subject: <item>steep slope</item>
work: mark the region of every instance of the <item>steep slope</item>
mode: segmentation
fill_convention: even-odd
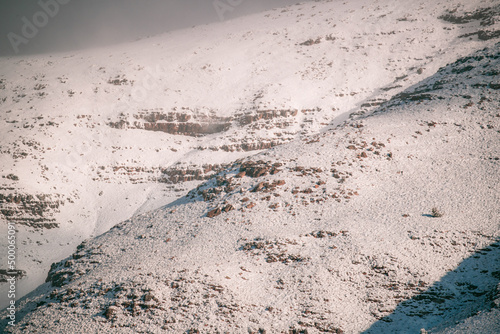
[[[207,333],[219,332],[240,333],[359,333],[414,332],[447,328],[476,314],[497,314],[499,274],[500,129],[498,69],[500,65],[499,43],[459,59],[379,106],[372,115],[354,115],[344,124],[263,152],[235,163],[172,204],[118,224],[105,234],[81,244],[72,256],[53,266],[44,285],[24,299],[21,305],[19,326],[7,330],[14,333],[41,331],[55,333],[106,331],[126,333],[144,332]]]
[[[344,121],[350,113],[363,114],[436,71],[440,67],[493,42],[498,36],[498,1],[480,2],[451,0],[421,4],[410,1],[357,2],[324,1],[301,4],[237,20],[171,33],[112,48],[69,54],[0,59],[0,98],[2,117],[0,209],[2,221],[16,223],[18,244],[17,268],[28,273],[18,281],[18,296],[23,295],[42,283],[51,264],[69,255],[82,240],[99,235],[121,221],[170,203],[237,160],[281,144],[304,138]],[[8,285],[1,283],[0,294],[4,296]],[[0,248],[5,248],[7,240],[1,239]],[[0,307],[8,302],[2,297]],[[2,253],[0,262],[6,263]]]

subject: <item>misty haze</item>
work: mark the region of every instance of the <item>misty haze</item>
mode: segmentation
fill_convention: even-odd
[[[1,19],[0,24],[1,37],[0,48],[0,56],[22,54],[51,53],[114,44],[202,24],[221,21],[299,2],[295,0],[217,0],[213,1],[203,0],[145,0],[141,1],[127,0],[50,0],[32,1],[23,0],[19,1],[1,1],[0,6]],[[38,30],[33,38],[27,38],[30,42],[20,44],[16,49],[6,35],[13,33],[23,38],[23,28],[26,24],[23,17]],[[40,12],[45,13],[48,19],[46,24],[43,14],[37,16]],[[31,28],[26,28],[31,37]],[[10,37],[16,42],[16,37]],[[38,27],[35,21],[39,22]]]

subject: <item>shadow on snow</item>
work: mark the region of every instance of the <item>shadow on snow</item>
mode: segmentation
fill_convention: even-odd
[[[498,296],[499,292],[497,288],[500,282],[500,240],[497,239],[495,243],[477,251],[473,255],[466,259],[454,270],[446,274],[442,279],[435,283],[427,290],[399,304],[392,314],[381,319],[375,323],[362,334],[387,333],[419,333],[421,329],[442,329],[466,319],[482,311],[487,311],[498,306],[493,302]],[[500,322],[497,329],[500,334]]]

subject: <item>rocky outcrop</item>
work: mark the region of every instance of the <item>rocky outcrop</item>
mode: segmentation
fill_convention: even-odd
[[[97,176],[93,180],[110,181],[113,177],[120,176],[126,176],[133,184],[154,182],[170,184],[177,184],[192,181],[202,181],[207,180],[215,174],[229,167],[231,164],[204,164],[202,165],[176,166],[165,168],[154,167],[150,168],[141,166],[129,166],[123,165],[107,167],[105,166],[101,166],[97,168]]]
[[[255,162],[253,161],[245,161],[240,167],[240,172],[238,175],[241,177],[246,176],[254,178],[267,175],[268,173],[272,175],[276,174],[280,171],[278,168],[282,167],[283,164],[277,163],[272,164],[268,162],[260,161]]]
[[[256,122],[260,120],[269,120],[281,117],[293,117],[297,116],[298,112],[297,110],[258,110],[254,113],[248,113],[244,115],[238,116],[237,122],[242,126],[250,124]]]
[[[49,229],[56,228],[60,225],[55,223],[54,214],[59,213],[59,207],[65,203],[58,194],[39,194],[35,195],[27,194],[15,194],[0,194],[0,212],[5,216],[5,220],[32,227],[45,228]]]
[[[17,280],[24,278],[26,276],[26,272],[27,271],[18,269],[12,270],[10,270],[0,269],[0,283],[4,283],[8,281],[10,279],[14,278]]]
[[[463,12],[455,10],[453,11],[449,11],[445,14],[439,17],[442,20],[449,23],[459,25],[465,24],[476,21],[479,22],[479,26],[484,28],[476,31],[458,36],[461,38],[465,38],[476,35],[479,40],[484,41],[500,37],[500,30],[492,28],[498,20],[500,16],[500,5],[483,8],[470,12]]]
[[[215,151],[219,149],[226,152],[231,152],[242,151],[246,152],[253,151],[268,149],[285,143],[285,141],[255,141],[257,142],[237,143],[239,144],[223,145],[218,148],[209,148]]]
[[[258,110],[235,115],[231,117],[221,117],[210,114],[205,114],[190,110],[181,112],[145,111],[132,115],[132,120],[124,114],[120,115],[120,119],[116,121],[108,123],[111,128],[122,129],[129,128],[163,132],[175,135],[191,136],[196,137],[225,132],[233,125],[245,126],[260,121],[266,121],[281,118],[295,117],[299,111],[286,109],[284,110]],[[282,122],[275,126],[271,124],[271,128],[276,127],[285,128],[292,123]],[[244,151],[251,150],[243,148]]]
[[[229,164],[209,164],[201,166],[200,168],[195,167],[195,166],[183,169],[169,168],[162,170],[162,177],[157,181],[164,183],[170,183],[174,184],[191,181],[200,181],[207,180],[215,174],[229,167]]]
[[[180,135],[191,136],[196,137],[211,134],[223,132],[229,129],[231,123],[143,123],[142,126],[143,129],[149,131],[158,131],[167,133],[175,135]],[[141,128],[140,123],[136,123],[134,128]]]

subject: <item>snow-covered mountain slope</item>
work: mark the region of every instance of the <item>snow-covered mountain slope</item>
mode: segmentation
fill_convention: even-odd
[[[392,98],[435,74],[439,68],[486,46],[493,46],[498,36],[498,1],[475,2],[451,0],[431,3],[403,1],[364,2],[323,1],[301,4],[237,20],[175,32],[112,48],[67,54],[0,59],[1,147],[2,184],[0,191],[1,220],[16,222],[18,243],[18,269],[27,271],[27,276],[18,281],[18,296],[27,293],[44,281],[51,264],[71,254],[81,241],[102,234],[121,221],[168,204],[183,196],[202,182],[234,165],[236,161],[260,152],[270,158],[282,149],[294,155],[284,159],[308,159],[311,139],[314,134],[330,135],[329,130],[352,114],[362,115],[370,112],[386,101],[426,101],[430,97],[425,93],[415,96],[404,93],[396,100]],[[403,121],[396,119],[389,124],[381,125],[377,133],[388,132],[372,147],[383,156],[390,129]],[[390,177],[384,187],[379,186],[370,192],[374,200],[392,193]],[[357,188],[332,189],[332,195],[353,197]],[[423,154],[434,154],[426,142],[414,145]],[[332,177],[337,180],[344,180],[347,172],[340,165]],[[0,306],[6,306],[6,283],[0,286]],[[203,197],[220,199],[219,190],[207,191]],[[249,211],[258,221],[264,213],[257,207]],[[279,188],[291,182],[286,175],[274,187]],[[199,212],[190,206],[197,205],[204,211],[206,204],[198,203],[180,207]],[[405,193],[412,197],[420,185],[416,184]],[[300,206],[295,208],[297,223],[303,214]],[[351,211],[343,211],[346,217],[362,219]],[[269,149],[289,142],[289,148]],[[429,164],[424,157],[422,162],[414,161],[415,166]],[[465,170],[471,169],[469,160],[463,160]],[[285,162],[278,156],[272,158],[277,164]],[[454,175],[447,175],[448,182],[455,183]],[[5,249],[7,242],[0,239],[0,248]],[[6,253],[0,255],[0,263],[5,263]],[[495,82],[488,89],[495,93]],[[473,126],[464,120],[464,127]]]
[[[160,209],[139,215],[115,226],[109,232],[81,244],[72,256],[52,266],[46,283],[22,300],[18,327],[7,329],[15,333],[40,331],[54,333],[93,332],[148,333],[161,332],[184,333],[417,333],[421,330],[447,334],[476,326],[475,333],[494,333],[500,330],[497,317],[500,300],[500,216],[498,208],[500,201],[500,85],[498,74],[500,66],[500,42],[458,59],[382,104],[369,115],[352,115],[347,122],[238,161],[176,201]]]

